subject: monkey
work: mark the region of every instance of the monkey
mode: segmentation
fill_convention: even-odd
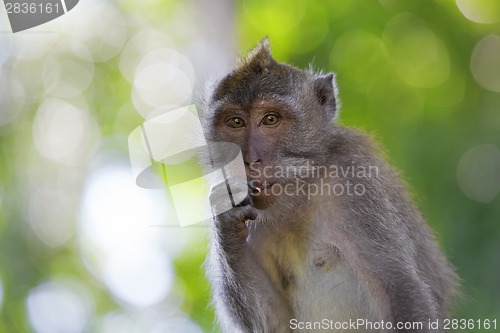
[[[319,332],[323,331],[402,332],[439,332],[453,300],[458,293],[458,276],[439,247],[432,232],[413,203],[397,173],[385,160],[381,150],[371,137],[358,130],[337,124],[340,101],[334,73],[314,72],[312,67],[304,70],[275,60],[271,53],[269,40],[265,37],[235,68],[212,84],[202,103],[202,124],[208,141],[235,143],[241,150],[248,184],[244,187],[248,197],[227,211],[215,213],[211,228],[210,246],[206,262],[206,273],[211,284],[212,300],[218,322],[224,332]],[[429,324],[438,321],[439,327]]]

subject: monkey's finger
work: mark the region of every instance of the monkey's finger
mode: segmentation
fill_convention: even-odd
[[[228,213],[233,219],[238,221],[241,222],[247,220],[254,220],[256,219],[258,215],[257,211],[253,206],[249,205],[244,205],[246,206],[241,206],[232,208]]]
[[[254,220],[257,218],[258,214],[255,208],[250,205],[240,206],[232,208],[229,210],[218,215],[218,221],[222,223],[230,223],[228,224],[245,222],[247,220]]]
[[[255,220],[258,216],[257,210],[252,206],[248,204],[248,205],[241,207],[244,208],[244,215],[245,219],[251,220]]]

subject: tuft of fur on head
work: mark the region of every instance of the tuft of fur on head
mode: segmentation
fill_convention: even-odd
[[[276,61],[272,57],[271,49],[270,44],[268,37],[265,37],[257,46],[248,53],[246,57],[243,58],[238,67],[247,67],[251,68],[253,66],[260,66],[264,70],[272,63]]]

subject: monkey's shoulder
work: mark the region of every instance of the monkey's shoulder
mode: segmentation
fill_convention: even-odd
[[[330,161],[335,161],[339,162],[349,160],[350,163],[353,160],[360,162],[363,161],[377,162],[379,163],[386,158],[384,150],[373,134],[364,131],[356,128],[332,124],[328,136],[326,147]]]

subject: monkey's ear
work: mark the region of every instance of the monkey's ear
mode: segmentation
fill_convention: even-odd
[[[338,108],[337,87],[335,78],[335,74],[329,73],[325,75],[316,75],[314,81],[314,87],[318,102],[324,109],[327,120],[330,121],[336,117]]]
[[[262,68],[267,68],[270,64],[274,62],[274,59],[272,58],[270,44],[268,37],[266,37],[251,51],[250,51],[245,60],[245,63],[249,66],[256,66]]]

